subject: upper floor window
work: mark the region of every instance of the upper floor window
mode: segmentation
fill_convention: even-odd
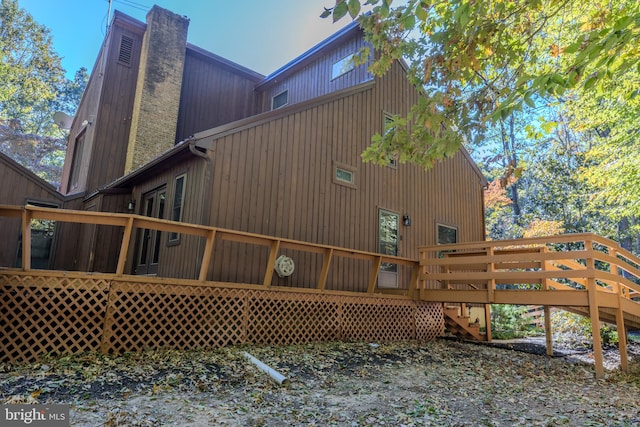
[[[339,162],[334,162],[333,167],[334,172],[333,175],[333,183],[344,185],[353,188],[357,188],[355,178],[356,180],[356,168],[350,166]]]
[[[437,224],[437,244],[452,244],[457,243],[457,228],[440,224]]]
[[[288,90],[286,90],[272,98],[272,110],[274,110],[284,106],[288,103]]]
[[[333,64],[332,68],[331,79],[335,79],[347,73],[355,68],[354,60],[354,54],[352,53],[341,59]]]

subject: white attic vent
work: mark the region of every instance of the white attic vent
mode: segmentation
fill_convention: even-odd
[[[120,43],[118,58],[118,62],[124,65],[131,65],[131,63],[133,52],[133,42],[134,42],[133,38],[123,35],[122,35]]]

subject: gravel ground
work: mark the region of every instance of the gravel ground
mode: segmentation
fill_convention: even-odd
[[[94,354],[50,359],[31,365],[0,365],[0,391],[3,403],[68,403],[72,405],[71,424],[75,426],[198,426],[236,425],[275,426],[410,426],[543,425],[600,426],[605,425],[640,426],[640,345],[631,345],[630,373],[625,374],[615,369],[607,371],[605,379],[596,380],[589,352],[585,350],[551,357],[531,353],[544,353],[543,341],[497,342],[491,345],[481,345],[453,340],[439,339],[431,342],[371,343],[329,343],[281,347],[269,346],[243,346],[203,352],[156,351],[113,356]],[[290,379],[289,387],[279,387],[242,356],[246,350]],[[606,350],[607,366],[614,366],[617,352]]]

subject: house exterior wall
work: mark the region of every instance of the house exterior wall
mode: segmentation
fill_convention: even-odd
[[[378,210],[382,209],[411,216],[412,226],[400,228],[399,256],[417,258],[419,245],[436,244],[436,228],[438,223],[458,228],[459,241],[483,240],[484,224],[482,199],[483,181],[467,156],[461,153],[436,165],[428,172],[413,164],[400,164],[397,168],[364,163],[360,157],[375,132],[383,129],[384,113],[406,114],[418,95],[408,82],[401,66],[396,63],[388,75],[349,93],[318,105],[284,110],[281,116],[226,134],[213,142],[210,154],[213,164],[212,192],[209,224],[220,227],[373,252],[378,252]],[[216,245],[210,279],[255,283],[261,280],[265,263],[251,263],[252,260],[266,260],[266,249],[247,248],[237,244]],[[277,281],[279,285],[295,282],[298,286],[313,282],[320,267],[319,260],[309,256],[291,278]],[[332,286],[348,291],[361,291],[370,266],[362,264],[350,277],[334,277]],[[355,188],[335,183],[333,178],[336,162],[355,170]],[[231,260],[246,260],[235,268]]]
[[[288,105],[301,102],[329,93],[357,85],[366,81],[372,80],[373,76],[368,72],[366,64],[358,66],[352,70],[332,80],[332,68],[333,64],[351,54],[357,54],[361,48],[365,47],[366,43],[361,36],[361,31],[353,31],[348,39],[332,48],[315,56],[311,62],[291,74],[285,73],[281,76],[276,77],[268,83],[259,87],[258,111],[263,112],[272,110],[272,98],[288,89]]]
[[[205,201],[207,197],[206,183],[208,182],[210,163],[206,160],[192,155],[183,157],[178,161],[173,162],[151,177],[132,186],[131,198],[136,201],[136,213],[143,215],[143,202],[145,194],[163,187],[167,190],[166,208],[163,219],[171,219],[175,189],[175,183],[176,177],[184,175],[186,179],[182,222],[198,224],[206,224],[206,219],[203,215],[207,208]],[[159,268],[157,274],[163,277],[185,278],[190,279],[197,278],[201,261],[204,240],[193,236],[181,235],[178,243],[169,242],[167,233],[161,233]],[[125,268],[129,274],[136,274],[141,236],[139,232],[133,235],[128,252],[129,256]]]
[[[258,80],[257,74],[239,71],[223,64],[218,59],[211,59],[207,52],[202,52],[188,47],[186,55],[176,138],[176,142],[181,141],[198,132],[238,120],[255,114],[256,97],[254,87]]]
[[[122,14],[116,13],[106,44],[97,59],[70,133],[61,186],[61,193],[66,194],[92,192],[123,175],[132,117],[133,104],[142,42],[145,26],[141,23],[127,19]],[[85,132],[83,152],[79,173],[78,186],[72,189],[70,181],[76,142]],[[123,36],[133,39],[130,64],[118,61],[121,41]]]

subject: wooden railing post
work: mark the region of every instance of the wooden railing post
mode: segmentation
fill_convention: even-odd
[[[495,293],[496,283],[495,278],[490,278],[487,283],[487,300],[492,304],[495,300]],[[490,260],[487,264],[487,273],[491,273],[495,272],[495,264],[493,260]],[[490,246],[487,250],[487,254],[491,259],[494,255],[494,248]]]
[[[367,293],[371,294],[374,293],[378,276],[379,271],[382,263],[382,256],[377,256],[374,260],[367,290]]]
[[[275,264],[279,249],[280,244],[280,240],[274,240],[271,245],[271,249],[265,273],[263,283],[266,288],[270,287],[272,282],[274,267],[275,269]]]
[[[216,234],[216,230],[213,229],[209,231],[201,263],[200,271],[198,280],[203,282],[206,281],[209,266],[211,262],[211,257],[212,257],[215,239]]]
[[[415,299],[417,298],[418,284],[421,267],[419,262],[418,261],[414,267],[413,266],[412,274],[409,285],[409,289],[408,296]]]
[[[553,356],[553,337],[551,317],[551,311],[548,305],[543,305],[544,313],[544,326],[545,332],[546,354],[549,356]],[[549,264],[544,254],[548,253],[548,249],[545,245],[540,252],[542,256],[541,265],[542,271],[549,271]],[[546,278],[542,280],[542,291],[548,291],[550,286],[550,279]]]
[[[31,218],[32,216],[30,211],[25,207],[22,213],[22,270],[26,272],[31,270]]]
[[[328,278],[329,271],[333,255],[333,248],[327,248],[324,253],[322,269],[321,270],[319,279],[318,288],[319,290],[323,291],[326,289],[326,285]]]
[[[592,328],[592,338],[594,357],[596,376],[597,380],[604,377],[602,342],[600,332],[600,327],[597,284],[595,278],[595,259],[593,255],[594,248],[592,240],[585,240],[585,251],[589,252],[586,261],[586,265],[588,273],[587,278],[587,284],[589,312]]]
[[[121,244],[121,246],[116,272],[116,276],[122,276],[124,273],[128,250],[132,233],[134,222],[134,216],[129,216],[124,232]]]

